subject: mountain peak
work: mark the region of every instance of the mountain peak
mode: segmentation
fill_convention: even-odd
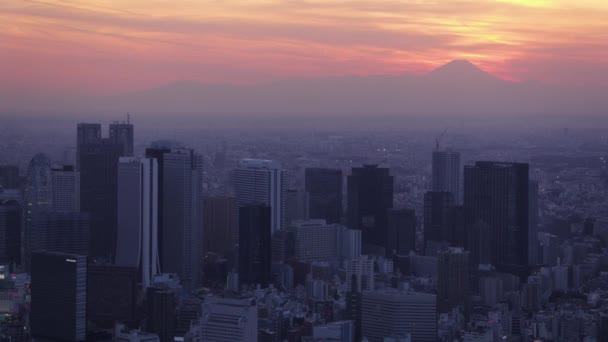
[[[458,80],[470,80],[473,78],[477,79],[498,80],[496,77],[486,72],[467,60],[454,60],[430,72],[428,76],[435,79]]]

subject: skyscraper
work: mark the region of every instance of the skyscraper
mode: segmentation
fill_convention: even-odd
[[[387,255],[407,255],[411,251],[416,251],[416,218],[414,210],[408,209],[389,209],[388,214],[388,226],[387,249]]]
[[[352,173],[347,179],[348,203],[347,202],[348,220],[348,227],[352,229],[357,229],[362,230],[362,240],[364,247],[372,245],[383,248],[387,247],[388,212],[393,206],[393,176],[389,175],[389,168],[380,168],[376,165],[365,165],[360,168],[353,168]]]
[[[22,209],[20,204],[14,200],[0,200],[0,264],[5,265],[20,265],[21,261],[21,237],[22,215]]]
[[[228,251],[232,251],[238,242],[235,238],[237,234],[235,231],[237,227],[235,220],[236,203],[234,197],[220,196],[215,197],[209,197],[205,199],[203,217],[205,234],[204,245],[205,252],[213,252],[222,254]]]
[[[433,151],[432,158],[432,191],[441,192],[450,192],[453,196],[456,203],[460,203],[460,153],[449,149],[443,151],[437,150]]]
[[[476,162],[475,165],[465,166],[465,179],[464,204],[467,211],[469,225],[481,222],[487,224],[487,229],[491,230],[489,235],[490,239],[491,261],[499,271],[516,274],[524,278],[527,274],[528,257],[529,201],[529,185],[528,164],[518,163],[484,162]]]
[[[239,163],[238,167],[234,172],[234,191],[237,204],[239,207],[252,204],[263,204],[271,208],[271,225],[273,233],[283,228],[285,224],[285,194],[286,190],[284,177],[284,173],[279,162],[270,160],[252,159],[242,159]]]
[[[352,291],[357,288],[360,291],[373,290],[375,286],[374,260],[367,255],[363,255],[352,259],[346,260],[345,265],[346,274],[347,286],[346,291]]]
[[[172,290],[151,287],[146,290],[146,331],[157,334],[159,337],[161,342],[170,342],[174,341],[175,333],[175,311],[177,307],[177,300],[175,294]]]
[[[439,252],[438,259],[438,285],[437,304],[439,312],[447,312],[457,306],[461,306],[468,311],[470,297],[469,288],[469,253],[459,246],[458,248],[452,248]]]
[[[203,253],[203,222],[202,217],[204,204],[202,191],[203,159],[201,155],[197,154],[191,149],[174,149],[163,155],[163,228],[161,239],[162,252],[161,261],[161,270],[165,273],[177,273],[186,288],[193,288],[198,286],[202,283]]]
[[[60,168],[52,168],[53,196],[53,211],[61,211],[80,212],[80,173],[74,170],[73,166],[66,165]]]
[[[452,241],[452,209],[455,204],[455,199],[452,193],[444,191],[431,191],[424,194],[424,234],[425,248],[430,247],[431,244]]]
[[[528,266],[535,266],[539,264],[540,260],[539,251],[540,247],[538,237],[538,198],[539,185],[538,181],[530,180],[529,185],[529,217],[528,240]],[[588,221],[584,222],[587,226]]]
[[[264,288],[267,288],[272,279],[271,269],[272,257],[271,252],[272,248],[271,243],[272,212],[270,206],[260,205],[244,205],[239,210],[239,258],[238,267],[239,281],[241,285],[260,285]]]
[[[138,314],[138,303],[140,294],[139,277],[140,272],[137,268],[112,265],[89,264],[87,274],[87,316],[89,321],[102,328],[112,328],[117,321],[128,323],[136,322]]]
[[[30,238],[31,251],[45,251],[83,255],[88,255],[89,251],[90,223],[90,217],[88,213],[74,212],[61,212],[51,211],[49,212],[41,212],[36,215],[33,220]]]
[[[318,219],[316,220],[310,220],[296,221],[289,229],[293,230],[295,234],[295,254],[297,259],[304,262],[323,261],[328,261],[337,257],[336,245],[337,227],[334,225],[329,225],[323,220]]]
[[[308,196],[308,202],[309,218],[314,219],[324,219],[329,224],[340,223],[342,218],[342,194],[343,185],[342,170],[336,169],[310,168],[305,169],[305,190]]]
[[[134,156],[134,127],[132,123],[128,122],[115,122],[109,125],[109,139],[115,143],[123,145],[124,156]]]
[[[76,156],[76,170],[79,171],[80,169],[80,162],[81,146],[92,144],[99,144],[101,141],[101,124],[95,123],[79,123],[77,126],[77,136],[76,149],[77,147]]]
[[[0,187],[6,189],[15,189],[20,188],[19,170],[18,166],[6,165],[0,165]]]
[[[80,175],[81,175],[80,188],[81,210],[91,214],[91,234],[90,257],[99,258],[110,260],[116,255],[117,201],[117,173],[119,157],[123,155],[123,145],[114,143],[108,139],[102,139],[97,143],[79,145]]]
[[[370,342],[383,342],[385,337],[411,335],[411,342],[437,342],[436,296],[432,294],[391,290],[378,290],[376,291],[362,291],[362,335],[368,338]]]
[[[118,212],[117,245],[116,264],[120,266],[135,267],[139,268],[142,285],[145,289],[151,285],[153,277],[160,273],[160,263],[158,253],[158,233],[157,229],[158,209],[158,168],[156,159],[129,157],[121,157],[118,166]]]
[[[31,295],[32,299],[31,306],[30,322],[32,336],[54,340],[73,341],[85,341],[87,326],[87,257],[78,255],[48,252],[36,252],[32,255],[31,270]]]
[[[31,247],[33,223],[35,217],[40,213],[53,210],[53,185],[50,159],[45,154],[36,154],[29,163],[24,193],[25,208],[24,213],[23,248],[24,256],[24,261],[28,270],[29,268],[29,259],[32,250]]]

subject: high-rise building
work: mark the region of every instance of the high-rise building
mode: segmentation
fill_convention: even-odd
[[[23,243],[24,261],[26,265],[26,269],[29,269],[29,259],[32,250],[31,245],[32,237],[33,221],[37,214],[53,210],[53,185],[50,159],[45,154],[36,154],[29,163],[24,191],[24,220]]]
[[[161,342],[170,342],[174,341],[175,333],[175,316],[177,305],[177,301],[174,290],[150,287],[146,291],[146,325],[146,331],[152,333],[157,334]]]
[[[90,225],[90,217],[88,213],[74,212],[60,212],[52,211],[38,213],[33,220],[30,241],[31,251],[46,251],[82,255],[88,255],[89,251]]]
[[[352,168],[352,174],[347,178],[348,204],[347,202],[348,220],[348,227],[352,229],[357,229],[362,230],[362,241],[365,249],[368,245],[387,248],[388,210],[393,207],[393,176],[389,175],[389,168],[380,168],[376,165],[365,165],[360,168]]]
[[[356,287],[359,291],[374,290],[375,285],[374,268],[374,260],[365,254],[357,258],[351,259],[345,261],[346,279],[351,281],[346,282],[347,286],[346,291],[352,291]]]
[[[460,153],[449,149],[443,151],[437,150],[433,151],[432,158],[432,191],[441,192],[447,192],[451,193],[456,203],[460,203],[460,185],[461,187],[460,178]]]
[[[48,252],[36,252],[32,254],[31,267],[31,304],[30,323],[32,336],[45,339],[69,341],[85,341],[87,328],[87,257],[79,255]]]
[[[237,235],[236,231],[237,225],[235,221],[235,213],[237,209],[234,197],[223,196],[209,197],[205,199],[204,204],[203,225],[205,234],[204,239],[204,252],[214,252],[222,255],[228,251],[232,251],[238,242],[235,238]]]
[[[204,256],[203,248],[203,209],[204,205],[202,180],[203,174],[203,157],[191,149],[174,149],[163,155],[163,178],[162,182],[163,192],[163,229],[160,241],[162,253],[161,258],[161,270],[165,273],[177,273],[185,288],[194,288],[200,286],[202,279],[203,260]]]
[[[272,223],[272,212],[270,206],[260,205],[246,205],[239,208],[239,260],[238,265],[239,279],[240,285],[260,285],[264,288],[267,288],[272,279],[271,269],[272,263],[271,229]]]
[[[314,219],[324,219],[328,224],[341,223],[343,210],[342,205],[343,183],[342,170],[336,169],[310,168],[305,169],[305,190],[308,196],[308,202],[309,218]]]
[[[285,226],[285,195],[286,189],[284,177],[284,173],[279,162],[271,160],[251,159],[242,159],[239,163],[238,168],[234,170],[234,178],[233,182],[236,201],[239,207],[254,204],[263,204],[271,208],[271,220],[272,234]]]
[[[407,255],[411,251],[416,251],[416,216],[414,210],[408,209],[389,209],[388,214],[388,227],[387,250],[387,255]]]
[[[79,145],[80,175],[80,189],[81,211],[91,213],[91,224],[90,257],[111,260],[116,254],[117,222],[117,196],[118,162],[120,157],[124,154],[123,145],[115,143],[108,139],[102,139],[97,143]]]
[[[529,193],[529,164],[517,163],[487,162],[476,162],[475,165],[465,167],[465,180],[464,203],[465,207],[468,212],[468,224],[474,224],[481,222],[487,224],[487,228],[491,230],[489,235],[490,239],[491,263],[495,265],[499,271],[516,274],[522,277],[527,276],[528,265]]]
[[[294,222],[304,220],[308,218],[308,207],[307,195],[304,191],[296,189],[288,189],[285,193],[285,217],[284,219],[286,227],[290,225]]]
[[[158,233],[157,229],[158,209],[158,166],[157,159],[129,157],[121,157],[118,166],[118,181],[117,244],[116,265],[139,268],[142,286],[146,288],[151,285],[153,277],[160,273],[160,262],[158,254]]]
[[[80,212],[80,172],[75,171],[73,166],[66,165],[59,168],[52,168],[53,196],[53,210],[55,211]]]
[[[437,299],[437,304],[439,312],[447,312],[458,306],[462,306],[466,313],[469,308],[469,253],[460,247],[452,247],[439,253],[438,258],[438,273],[437,280],[438,284]]]
[[[376,291],[362,291],[362,336],[368,338],[370,342],[383,342],[385,337],[411,335],[411,342],[437,342],[436,296],[432,294],[391,290],[378,290]]]
[[[538,236],[538,197],[539,185],[538,181],[530,180],[529,185],[529,208],[528,247],[528,266],[534,266],[538,265],[540,261],[540,257],[539,253],[540,247]]]
[[[139,297],[139,269],[132,267],[124,267],[113,265],[105,265],[89,264],[87,274],[87,319],[98,327],[105,328],[112,328],[116,322],[135,323],[138,318],[138,309],[137,305]]]
[[[336,244],[337,226],[326,224],[325,220],[319,219],[313,220],[298,221],[294,222],[290,228],[295,232],[295,255],[298,260],[303,262],[324,261],[332,260],[337,257]]]
[[[439,191],[431,191],[424,194],[424,234],[425,248],[429,247],[432,243],[437,243],[448,242],[452,240],[452,209],[456,203],[454,197],[451,192]]]
[[[361,231],[356,229],[349,229],[344,226],[337,226],[336,247],[338,258],[341,260],[352,259],[360,257],[362,253]]]
[[[134,156],[134,126],[129,122],[115,122],[109,125],[109,139],[115,143],[123,145],[124,156]]]
[[[20,204],[14,200],[0,200],[0,264],[5,265],[21,265],[21,237],[22,215],[22,209]]]
[[[20,188],[19,170],[19,166],[5,165],[0,165],[0,188],[9,189],[16,189]]]
[[[197,324],[194,325],[189,334],[193,341],[236,342],[254,342],[258,341],[258,309],[255,300],[251,299],[235,299],[211,297],[204,300],[202,308],[202,316]]]
[[[80,164],[81,146],[93,144],[99,144],[101,141],[101,124],[95,123],[79,123],[77,126],[77,136],[76,149],[77,147],[76,156],[76,170],[79,171],[80,169]]]

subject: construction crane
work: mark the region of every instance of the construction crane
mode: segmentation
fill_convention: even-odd
[[[445,135],[448,130],[448,128],[445,128],[442,133],[438,136],[437,136],[435,140],[436,144],[436,150],[439,151],[439,147],[440,139]]]

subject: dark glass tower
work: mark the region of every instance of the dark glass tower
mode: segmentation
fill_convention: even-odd
[[[31,240],[32,251],[45,251],[84,255],[88,255],[89,251],[89,243],[90,217],[88,213],[72,212],[45,212],[37,214],[34,220],[31,235]]]
[[[271,207],[262,205],[246,205],[239,208],[239,261],[238,265],[239,283],[242,285],[255,285],[259,284],[264,288],[268,286],[271,281],[272,248],[271,233]]]
[[[76,147],[77,145],[76,158],[76,171],[80,170],[80,162],[81,146],[92,144],[99,144],[101,141],[101,124],[97,123],[79,123],[77,126],[77,140]]]
[[[146,292],[146,331],[157,334],[159,337],[161,342],[170,342],[174,341],[175,329],[175,316],[177,305],[177,300],[174,292],[170,290],[157,288],[148,288]]]
[[[387,255],[407,255],[411,251],[416,251],[416,218],[414,210],[406,209],[390,209],[388,212],[388,226],[387,249]]]
[[[309,217],[312,219],[325,219],[327,223],[331,224],[336,223],[340,223],[342,218],[342,193],[343,185],[342,170],[336,169],[310,168],[305,169],[305,190],[308,196],[308,203]]]
[[[22,212],[21,206],[17,201],[11,200],[0,200],[0,264],[9,265],[19,265],[21,262],[21,240]]]
[[[348,220],[348,227],[352,229],[357,229],[362,230],[362,242],[365,247],[374,246],[383,248],[387,247],[388,212],[393,206],[393,176],[389,175],[389,168],[380,168],[376,165],[365,165],[360,168],[352,168],[352,174],[347,178],[348,204],[347,202]]]
[[[0,165],[0,187],[6,189],[16,189],[20,187],[19,170],[18,166],[4,165]]]
[[[455,203],[455,199],[451,192],[431,191],[424,194],[424,235],[425,247],[429,246],[430,242],[440,243],[452,241],[453,236],[452,229],[452,221],[451,217],[453,208]]]
[[[469,252],[461,248],[450,248],[447,250],[441,251],[438,255],[438,284],[437,303],[439,312],[447,312],[460,305],[468,313],[469,305]]]
[[[486,161],[465,167],[464,205],[467,211],[467,220],[469,225],[475,225],[482,222],[490,231],[489,238],[491,263],[495,265],[498,270],[519,275],[524,278],[527,274],[528,256],[529,201],[529,164],[519,163],[485,162]]]
[[[124,146],[113,142],[109,139],[102,139],[99,143],[87,144],[79,146],[80,156],[80,174],[81,178],[80,185],[81,211],[91,213],[91,222],[90,257],[110,260],[115,256],[117,233],[117,193],[118,163],[119,159],[124,153]]]
[[[85,341],[87,326],[86,300],[87,296],[87,257],[71,254],[44,252],[33,252],[31,263],[31,295],[32,299],[31,306],[30,322],[32,336],[52,340],[75,341]]]
[[[112,142],[123,145],[124,152],[124,156],[134,156],[134,127],[132,123],[126,122],[115,122],[109,125],[109,137]]]

